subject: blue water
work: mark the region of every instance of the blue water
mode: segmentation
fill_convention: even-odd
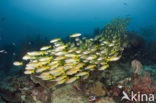
[[[75,32],[79,32],[85,35],[92,35],[94,29],[98,27],[103,28],[104,24],[108,23],[112,18],[119,17],[130,17],[132,20],[129,26],[129,30],[137,32],[141,35],[143,29],[150,28],[153,34],[149,36],[143,35],[144,38],[148,40],[156,38],[156,9],[155,4],[156,6],[156,0],[0,0],[0,18],[5,18],[5,20],[1,19],[0,24],[0,45],[15,43],[18,45],[20,40],[24,40],[27,36],[35,37],[35,35],[40,34],[44,37],[48,37],[49,39],[55,37],[65,37]]]

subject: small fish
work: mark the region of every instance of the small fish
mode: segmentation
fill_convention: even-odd
[[[72,47],[68,52],[71,53],[76,51],[78,49],[76,47]]]
[[[39,64],[40,66],[45,65],[50,63],[49,60],[47,61],[39,62]],[[36,61],[35,61],[33,62],[38,62]]]
[[[62,40],[59,38],[58,38],[51,40],[50,43],[54,43],[60,41],[58,40]]]
[[[76,50],[78,51],[74,51],[79,54],[80,52],[81,54],[81,50]]]
[[[60,66],[55,69],[62,69],[60,70],[64,69],[64,66]]]
[[[112,43],[107,46],[111,47],[115,45],[114,44]]]
[[[89,54],[91,52],[89,51],[84,51],[83,54]]]
[[[65,54],[66,57],[77,58],[78,56],[79,55],[73,54]]]
[[[37,60],[30,60],[30,62],[34,62],[34,63],[39,61]]]
[[[33,74],[35,72],[32,70],[28,70],[24,71],[24,74]]]
[[[61,46],[65,44],[63,43],[55,43],[54,46],[55,48]]]
[[[63,50],[68,46],[66,45],[62,45],[64,46],[60,46],[54,49],[55,52],[58,52]]]
[[[66,58],[65,56],[59,56],[54,59],[54,60],[59,61],[57,60],[62,60]]]
[[[67,59],[66,58],[65,63],[69,64],[67,63],[74,63],[75,64],[79,62],[79,59],[73,58],[69,59]]]
[[[77,74],[75,75],[77,76],[82,76],[89,75],[89,72],[81,72]]]
[[[64,72],[59,72],[52,75],[54,76],[58,77],[57,76],[65,75]]]
[[[94,41],[94,39],[92,38],[89,39],[90,41]]]
[[[48,64],[49,65],[51,66],[55,64],[59,64],[59,61],[57,60],[55,61],[53,61]]]
[[[108,63],[107,65],[104,65],[97,70],[104,70],[108,68],[109,67]]]
[[[81,36],[81,33],[76,33],[69,36],[72,38]]]
[[[38,60],[42,62],[44,61],[47,61],[52,59],[52,57],[42,57]]]
[[[75,74],[79,71],[80,71],[79,67],[78,69],[73,68],[75,69],[71,69],[66,72],[67,75],[71,75]]]
[[[22,64],[24,63],[17,61],[13,62],[13,65],[18,66],[24,65]]]
[[[52,70],[58,67],[59,65],[59,63],[55,63],[57,64],[50,65],[50,70]]]
[[[73,82],[78,79],[80,78],[78,77],[73,77],[69,79],[65,82],[68,84]]]
[[[60,76],[55,79],[57,81],[63,80],[63,79],[67,78],[67,75],[62,75],[64,76]]]
[[[43,79],[41,80],[50,80],[55,78],[55,77],[49,74],[47,75],[42,75],[36,77]]]
[[[41,65],[41,63],[35,62],[31,62],[26,65],[28,67],[37,67]]]
[[[48,66],[43,66],[45,67],[40,67],[36,69],[36,73],[39,73],[50,69],[49,68]]]
[[[24,55],[22,59],[25,60],[35,59],[35,57],[29,55],[25,55],[25,57]]]
[[[45,46],[40,49],[42,51],[46,50],[52,47],[50,44],[49,46]]]
[[[84,63],[80,63],[75,66],[76,69],[81,68],[86,64]]]
[[[92,60],[97,58],[97,55],[90,55],[85,59],[90,60]]]
[[[89,65],[84,69],[87,70],[92,69],[96,67],[96,65]]]
[[[103,41],[103,43],[109,45],[111,43],[108,41]]]
[[[31,56],[39,56],[44,54],[46,52],[35,51],[30,52],[26,53]]]
[[[65,71],[73,68],[74,67],[76,66],[74,64],[70,65],[69,64],[72,64],[70,63],[68,64],[66,64],[64,65],[64,69]]]
[[[34,67],[26,66],[25,69],[28,70],[32,70],[36,68]]]
[[[61,84],[65,83],[68,79],[69,78],[64,78],[66,79],[63,79],[59,81],[57,81],[57,84]]]
[[[53,75],[62,74],[64,73],[64,70],[62,69],[54,69],[48,72]]]
[[[62,51],[55,53],[56,56],[60,56],[65,55],[68,53],[64,51]]]
[[[116,61],[120,59],[122,57],[120,56],[117,57],[115,56],[111,57],[107,60],[110,61]]]

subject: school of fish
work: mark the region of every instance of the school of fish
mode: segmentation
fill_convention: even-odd
[[[77,33],[70,35],[70,42],[66,43],[65,43],[59,38],[52,39],[49,43],[49,45],[41,47],[39,51],[31,51],[24,55],[22,59],[28,61],[25,68],[24,74],[27,74],[34,75],[42,80],[55,81],[57,82],[57,84],[71,83],[81,78],[82,79],[87,79],[89,76],[91,72],[93,72],[98,71],[96,70],[102,71],[110,67],[109,62],[115,61],[119,60],[122,56],[122,55],[125,45],[127,45],[127,41],[125,40],[127,36],[126,23],[121,23],[124,21],[112,21],[112,23],[106,25],[101,33],[92,38],[89,38],[83,37],[81,33]],[[13,64],[17,66],[21,66],[25,63],[21,62],[15,61]]]

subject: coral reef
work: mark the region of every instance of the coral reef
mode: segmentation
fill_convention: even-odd
[[[70,42],[66,41],[60,41],[60,39],[54,39],[50,42],[59,41],[47,46],[42,47],[40,51],[27,52],[30,50],[35,50],[44,45],[41,42],[37,47],[32,48],[27,44],[24,43],[21,45],[26,46],[26,50],[25,50],[19,55],[23,57],[23,53],[29,52],[24,57],[29,61],[23,62],[15,62],[15,64],[20,65],[17,69],[14,66],[15,71],[11,72],[22,71],[20,68],[25,68],[25,74],[32,74],[30,75],[24,75],[18,72],[16,75],[10,77],[6,77],[0,81],[0,103],[39,103],[121,103],[122,92],[130,93],[131,91],[150,94],[156,92],[156,82],[151,80],[156,79],[155,72],[155,66],[144,65],[141,59],[136,58],[137,56],[130,58],[125,56],[125,49],[129,48],[127,44],[126,37],[127,30],[126,30],[129,19],[114,19],[112,22],[106,25],[103,30],[97,29],[94,31],[95,37],[87,39],[77,35],[81,35],[82,34],[77,33],[71,36]],[[144,49],[144,43],[142,46],[143,41],[139,36],[136,40],[134,35],[133,39],[128,37],[131,48],[134,49],[133,53],[137,51],[140,47]],[[75,62],[74,65],[66,65],[69,58],[73,62]],[[61,51],[55,52],[54,51],[61,46],[62,49],[65,48]],[[66,68],[67,70],[63,69],[68,66],[73,68]],[[38,65],[39,62],[39,66],[33,68],[33,66]],[[95,58],[90,61],[90,57]],[[111,43],[114,39],[115,43]],[[27,41],[34,42],[28,39]],[[56,60],[58,63],[54,64]],[[146,71],[150,72],[152,73],[146,73]],[[142,76],[144,72],[146,75]],[[100,43],[104,41],[104,44]],[[117,46],[114,46],[116,42]],[[68,56],[72,56],[74,57],[66,57]],[[43,65],[41,63],[47,63]],[[74,36],[79,36],[77,37],[72,37]],[[69,64],[74,64],[70,62]],[[126,103],[131,103],[127,101]],[[28,59],[29,57],[32,59]],[[50,63],[52,63],[50,67]],[[116,61],[118,62],[111,62]]]

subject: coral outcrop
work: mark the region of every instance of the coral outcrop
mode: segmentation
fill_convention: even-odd
[[[94,95],[99,97],[104,96],[105,96],[107,92],[106,88],[102,87],[104,86],[101,82],[97,81],[99,82],[95,82],[92,86],[88,87],[87,91],[86,92],[87,95]]]

